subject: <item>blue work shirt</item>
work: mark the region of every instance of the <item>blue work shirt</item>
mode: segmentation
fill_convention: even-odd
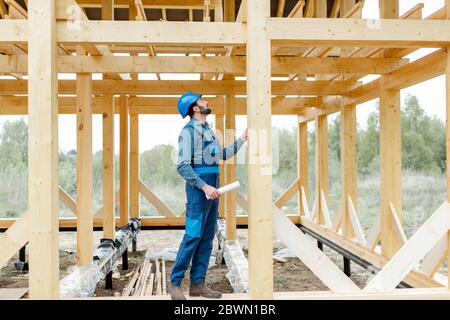
[[[181,132],[178,139],[179,147],[177,168],[177,172],[190,184],[200,189],[206,184],[199,176],[203,173],[219,173],[219,161],[228,159],[234,156],[244,143],[242,139],[238,139],[231,145],[226,148],[222,148],[215,134],[208,123],[200,121],[192,118],[184,127]]]

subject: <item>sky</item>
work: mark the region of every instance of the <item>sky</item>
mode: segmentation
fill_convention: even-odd
[[[139,151],[142,152],[160,144],[171,144],[176,145],[179,132],[186,121],[177,115],[140,115],[139,120]],[[402,102],[407,94],[416,95],[427,114],[445,119],[445,77],[441,76],[423,83],[401,90]],[[59,115],[59,149],[65,152],[76,148],[76,115]],[[419,3],[424,3],[423,16],[426,17],[444,6],[444,0],[400,0],[400,15]],[[93,153],[102,149],[102,115],[93,115]],[[376,101],[370,101],[357,107],[357,117],[360,127],[365,127],[367,116],[376,109]],[[291,129],[296,126],[297,116],[272,116],[272,126]],[[375,19],[379,17],[378,0],[366,0],[363,12],[363,19]],[[246,128],[246,116],[238,116],[236,120],[236,130],[238,136]],[[408,56],[412,61],[432,52],[433,49],[422,49]],[[198,79],[197,75],[166,75],[164,79]],[[119,120],[116,115],[115,128],[115,151],[119,151]],[[0,127],[5,121],[20,118],[20,116],[0,116]],[[59,79],[75,79],[75,75],[59,75]],[[369,81],[375,78],[372,76],[362,80]],[[330,120],[337,116],[330,116]],[[211,123],[215,118],[211,117]]]

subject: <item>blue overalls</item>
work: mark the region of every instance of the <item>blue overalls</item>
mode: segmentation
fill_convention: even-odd
[[[222,148],[219,143],[208,123],[203,123],[192,118],[184,127],[179,137],[179,149],[177,171],[186,181],[185,189],[187,198],[186,209],[186,226],[184,236],[179,248],[177,256],[170,275],[171,284],[175,286],[180,285],[192,260],[190,275],[191,283],[196,284],[203,283],[209,263],[217,223],[219,199],[207,200],[204,192],[201,188],[206,184],[216,188],[219,188],[219,159],[227,160],[235,155],[244,142],[238,138],[229,148]]]

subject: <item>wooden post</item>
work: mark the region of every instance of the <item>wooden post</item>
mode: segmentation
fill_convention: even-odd
[[[380,95],[380,172],[381,178],[380,191],[381,245],[381,250],[382,254],[388,257],[392,257],[398,250],[399,246],[395,238],[394,227],[394,222],[390,213],[390,203],[392,203],[397,211],[399,220],[402,221],[402,198],[401,175],[401,132],[400,119],[401,115],[400,108],[400,90],[385,90],[385,77],[381,78]],[[398,18],[398,0],[380,0],[380,16],[387,19],[394,18]]]
[[[356,0],[340,0],[340,5],[339,16],[342,18],[344,18],[351,9],[356,3]],[[351,49],[347,48],[339,48],[339,51],[341,56],[345,56],[349,54],[351,51]],[[339,79],[344,79],[343,75],[339,76]]]
[[[323,116],[316,116],[316,141],[315,145],[316,159],[315,158],[316,166],[316,215],[318,218],[318,223],[322,225],[325,221],[322,212],[322,207],[320,199],[321,194],[321,190],[323,190],[326,200],[328,200],[328,126],[327,115]]]
[[[450,201],[450,168],[449,170],[450,162],[450,46],[447,46],[447,53],[446,76],[446,161],[447,167],[446,165],[447,171],[447,201]],[[448,252],[447,257],[448,282],[447,286],[450,291],[450,229],[448,235],[447,248]],[[446,14],[446,19],[450,19],[450,0],[445,0]]]
[[[136,20],[137,13],[137,9],[135,4],[135,0],[129,0],[129,20],[132,21]]]
[[[227,22],[233,22],[236,20],[235,13],[235,0],[224,0],[224,20]]]
[[[92,165],[92,85],[91,74],[85,73],[79,73],[76,80],[77,102],[77,259],[77,265],[82,266],[88,265],[92,262],[93,252],[93,223],[92,200],[92,182],[93,178]],[[78,49],[76,54],[80,54],[83,50]]]
[[[298,211],[299,215],[304,214],[303,209],[301,191],[300,187],[303,187],[305,192],[306,197],[308,197],[309,172],[308,171],[308,141],[307,122],[303,123],[299,123],[298,126],[298,175],[299,179],[298,206]]]
[[[58,191],[58,124],[56,48],[56,31],[55,0],[35,0],[29,2],[28,10],[28,77],[28,90],[29,94],[28,103],[29,166],[28,179],[28,201],[31,220],[29,247],[29,261],[30,265],[29,284],[31,299],[59,299],[59,258]]]
[[[399,16],[399,1],[397,0],[379,0],[380,13],[380,17],[387,19],[398,18]]]
[[[217,114],[215,115],[216,119],[216,136],[218,137],[219,141],[222,145],[223,146],[225,146],[225,142],[224,135],[225,132],[224,127],[224,115],[222,114]],[[220,178],[219,176],[221,186],[225,185],[225,166],[223,161],[221,159],[219,166],[220,174]],[[225,197],[222,197],[219,201],[219,217],[221,218],[225,218]]]
[[[448,233],[447,250],[447,275],[448,281],[447,285],[449,290],[450,290],[450,257],[450,229]]]
[[[447,48],[446,78],[446,157],[447,179],[447,201],[450,201],[450,44]],[[450,20],[450,0],[446,0],[446,18]],[[450,261],[448,263],[450,266]],[[449,278],[450,280],[450,273]]]
[[[130,218],[139,218],[140,214],[140,203],[139,180],[139,114],[131,114],[130,117]]]
[[[103,96],[104,107],[103,118],[103,238],[114,240],[115,236],[115,179],[114,170],[115,166],[114,161],[114,118],[115,100],[113,94],[107,94]]]
[[[247,28],[248,32],[247,53],[247,94],[248,104],[247,111],[249,134],[248,194],[249,232],[249,290],[251,299],[273,299],[273,272],[272,257],[273,253],[272,236],[272,168],[271,125],[271,44],[266,35],[266,20],[270,15],[270,2],[266,0],[247,0]]]
[[[380,195],[381,238],[382,254],[388,257],[392,257],[399,248],[395,238],[393,227],[394,222],[390,213],[390,203],[392,203],[396,209],[401,222],[402,202],[401,177],[401,138],[400,115],[400,90],[390,90],[384,89],[384,79],[381,80],[380,105],[380,168],[381,172]]]
[[[235,190],[225,193],[226,204],[225,208],[226,212],[226,240],[236,240],[236,197]],[[226,130],[225,135],[225,145],[227,146],[233,143],[235,139],[235,115],[233,107],[233,94],[226,94],[225,105],[226,108],[225,125]],[[234,157],[226,161],[226,173],[225,184],[233,183],[236,179],[236,160]]]
[[[347,12],[356,4],[356,0],[340,0],[340,17],[344,17]]]
[[[102,20],[114,20],[114,0],[102,0]]]
[[[354,105],[341,106],[341,165],[342,187],[342,196],[341,205],[342,211],[342,225],[343,235],[346,237],[353,237],[354,234],[349,214],[348,201],[348,195],[352,198],[353,203],[356,207],[357,201],[357,171],[356,130],[356,106]]]
[[[315,0],[314,3],[314,7],[315,17],[322,18],[327,18],[327,0]]]
[[[128,222],[129,212],[129,182],[128,147],[128,103],[128,98],[126,95],[122,95],[119,97],[120,119],[120,227],[125,226]]]

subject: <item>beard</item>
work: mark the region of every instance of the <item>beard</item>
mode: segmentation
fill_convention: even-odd
[[[202,106],[199,106],[200,112],[203,115],[207,115],[211,114],[212,110],[211,108],[206,108]]]

